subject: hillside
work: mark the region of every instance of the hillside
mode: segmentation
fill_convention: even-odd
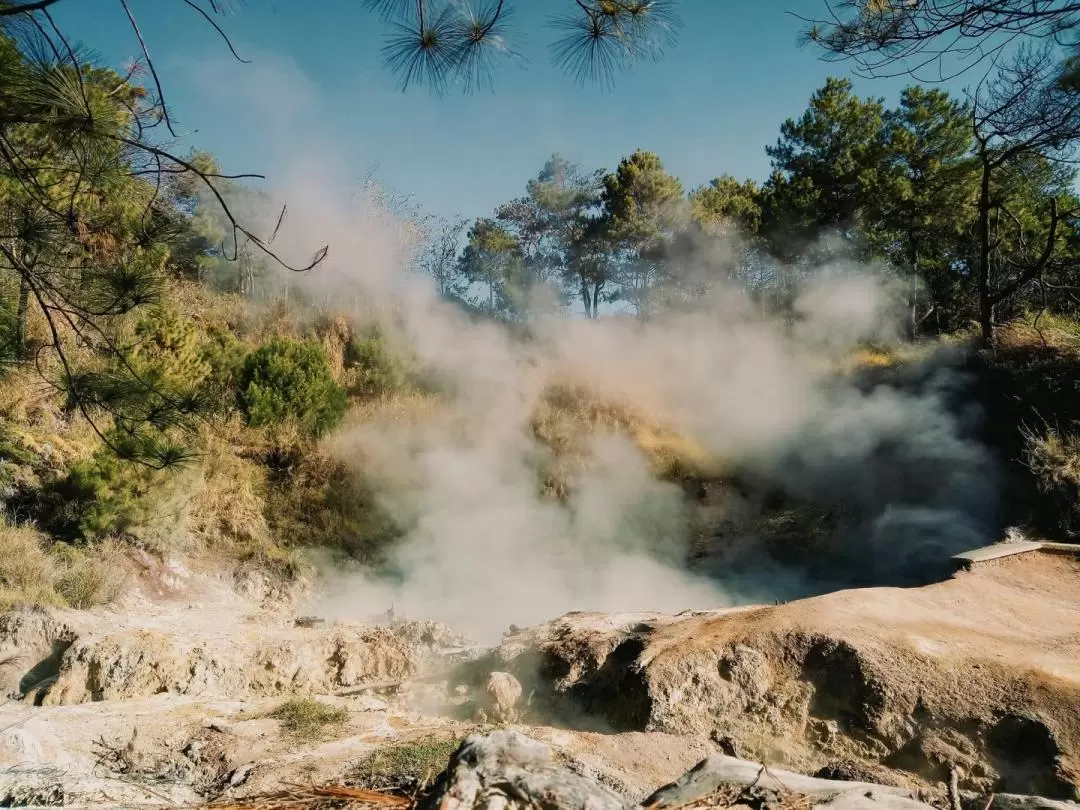
[[[856,3],[802,29],[804,41],[871,74],[914,55],[984,55],[988,74],[972,93],[910,81],[891,98],[866,96],[852,75],[799,74],[806,107],[775,125],[758,179],[727,175],[721,154],[694,180],[626,138],[671,132],[694,155],[743,131],[712,74],[735,14],[776,12],[773,4],[687,3],[683,29],[678,0],[565,0],[551,54],[558,68],[604,82],[632,61],[658,61],[685,29],[711,60],[619,98],[614,116],[528,83],[503,108],[441,96],[432,108],[387,106],[344,39],[366,18],[390,34],[381,57],[403,84],[475,90],[512,50],[513,0],[251,4],[250,43],[234,43],[220,20],[245,3],[162,0],[141,4],[62,0],[0,1],[0,805],[286,810],[807,810],[817,808],[1055,809],[1080,807],[1080,195],[1080,70],[1073,3]],[[379,141],[428,199],[385,186],[358,168]],[[608,164],[579,165],[558,152],[508,187],[509,154],[547,155],[547,138]],[[219,164],[202,124],[221,117],[231,151],[268,163],[244,174]],[[196,23],[237,60],[226,68],[204,52],[178,20]],[[174,119],[169,87],[186,87],[188,111]],[[333,125],[358,97],[371,114]],[[764,71],[723,71],[747,89]],[[118,23],[137,58],[118,58]],[[433,215],[462,204],[470,217]]]

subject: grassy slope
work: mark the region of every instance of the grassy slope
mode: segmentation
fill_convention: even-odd
[[[227,565],[256,566],[288,581],[305,570],[300,548],[328,548],[374,563],[401,532],[379,509],[360,469],[351,468],[291,424],[249,428],[230,403],[204,425],[197,464],[178,472],[153,473],[103,461],[96,437],[31,370],[16,370],[0,386],[0,488],[6,519],[0,526],[0,602],[85,606],[110,600],[122,589],[114,559],[127,546],[214,556]],[[1055,539],[1072,539],[1080,526],[1080,439],[1074,431],[1080,408],[1076,389],[1080,364],[1080,324],[1043,316],[1036,328],[1029,322],[1004,327],[996,352],[972,357],[988,418],[985,434],[1007,466],[1008,518]],[[423,420],[439,414],[440,398],[412,380],[405,365],[388,362],[374,339],[357,336],[345,318],[314,318],[290,306],[257,309],[234,297],[211,296],[187,284],[174,288],[171,308],[197,325],[194,335],[211,335],[229,351],[215,349],[214,358],[244,354],[276,336],[311,337],[323,345],[337,381],[351,394],[346,426],[386,420]],[[649,456],[655,476],[682,484],[691,501],[701,504],[695,519],[696,550],[700,553],[748,528],[728,515],[709,503],[709,492],[746,484],[686,436],[626,403],[604,402],[571,381],[552,386],[537,407],[530,429],[553,452],[537,473],[537,491],[551,498],[564,498],[587,460],[585,439],[599,432],[618,432],[632,439]],[[835,505],[793,501],[758,491],[759,512],[752,517],[754,533],[780,556],[813,554],[842,515]],[[933,348],[922,347],[897,354],[870,349],[852,356],[845,371],[888,376]],[[71,501],[70,475],[90,465],[95,476],[92,521],[86,519],[87,504]],[[66,536],[55,527],[82,525],[80,536]],[[169,351],[194,353],[190,336]],[[194,361],[186,354],[176,367],[187,370]]]

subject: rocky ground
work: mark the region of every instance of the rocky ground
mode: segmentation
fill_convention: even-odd
[[[252,796],[289,784],[364,783],[363,769],[383,750],[445,752],[472,734],[438,787],[449,807],[490,803],[492,792],[478,784],[526,780],[510,804],[545,788],[542,779],[568,780],[590,808],[636,803],[712,756],[676,793],[661,794],[649,807],[681,806],[727,790],[733,801],[787,801],[776,790],[817,806],[874,806],[866,790],[897,807],[945,805],[949,779],[972,806],[1055,806],[1051,804],[986,804],[991,794],[1036,794],[1060,801],[1077,799],[1080,782],[1080,558],[1039,552],[980,567],[924,588],[855,590],[782,605],[670,616],[571,614],[541,627],[510,632],[495,650],[477,650],[439,624],[375,617],[367,624],[298,616],[293,606],[251,574],[227,580],[195,567],[133,556],[131,596],[115,610],[83,612],[16,611],[0,617],[0,675],[10,699],[0,707],[0,807],[31,803],[114,807],[196,805],[215,798]],[[297,696],[316,696],[334,720],[301,737],[282,720],[282,705]],[[774,799],[744,793],[761,771],[760,761],[779,782],[753,786]],[[782,768],[819,779],[779,776]]]
[[[1077,556],[1039,553],[1009,558],[966,571],[945,582],[921,588],[849,590],[781,605],[675,616],[573,614],[509,638],[479,667],[508,669],[545,701],[545,715],[616,732],[632,729],[708,737],[730,753],[810,772],[897,784],[930,786],[947,778],[950,764],[959,768],[961,787],[986,793],[996,789],[1076,799],[1080,776],[1080,560]]]

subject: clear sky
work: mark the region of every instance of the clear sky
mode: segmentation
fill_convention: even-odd
[[[655,151],[688,188],[699,185],[724,172],[763,180],[769,172],[764,146],[775,141],[782,120],[800,115],[812,91],[829,75],[847,75],[847,64],[823,62],[814,48],[798,46],[802,23],[788,12],[810,16],[823,11],[824,0],[682,0],[680,42],[660,64],[643,63],[619,77],[613,90],[581,85],[551,66],[546,46],[557,36],[548,21],[572,0],[516,0],[509,40],[522,59],[500,65],[493,89],[468,96],[452,91],[440,99],[419,86],[403,94],[380,58],[387,26],[355,0],[246,0],[220,22],[251,65],[235,63],[214,31],[179,0],[129,0],[160,72],[170,106],[185,135],[184,143],[217,153],[227,172],[269,171],[271,160],[261,122],[243,112],[252,77],[283,66],[290,79],[280,92],[306,95],[308,126],[346,151],[347,163],[341,170],[360,178],[373,170],[377,180],[394,191],[411,194],[428,212],[479,216],[517,195],[553,152],[559,152],[589,168],[614,168],[620,157],[638,148]],[[55,6],[57,20],[71,36],[115,66],[138,54],[138,45],[117,0],[64,0]],[[859,92],[893,101],[904,82],[893,80],[855,81]]]

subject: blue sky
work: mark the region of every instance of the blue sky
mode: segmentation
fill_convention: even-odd
[[[591,168],[614,168],[620,157],[638,148],[655,151],[688,188],[699,185],[724,172],[762,180],[769,172],[764,146],[775,141],[782,120],[801,114],[812,91],[829,75],[847,75],[847,65],[821,61],[819,52],[797,45],[802,23],[788,12],[814,15],[824,8],[824,0],[682,0],[680,42],[660,64],[644,63],[618,78],[615,88],[583,87],[549,64],[547,45],[556,36],[547,21],[573,0],[516,0],[509,42],[522,59],[500,65],[492,91],[436,97],[420,87],[403,94],[380,60],[386,26],[356,0],[247,0],[221,22],[252,66],[233,62],[215,32],[179,0],[129,0],[157,65],[184,144],[213,150],[229,172],[274,172],[263,116],[252,115],[248,96],[253,76],[263,76],[260,105],[275,105],[290,94],[305,97],[301,107],[281,101],[281,115],[305,116],[292,126],[308,128],[344,155],[342,174],[360,178],[371,172],[386,187],[411,195],[425,210],[442,215],[480,216],[518,194],[554,151]],[[138,45],[116,0],[65,0],[56,6],[58,22],[76,39],[116,66],[138,54]],[[897,80],[855,81],[860,93],[894,99],[904,82]],[[281,89],[266,93],[266,76],[280,76]]]

